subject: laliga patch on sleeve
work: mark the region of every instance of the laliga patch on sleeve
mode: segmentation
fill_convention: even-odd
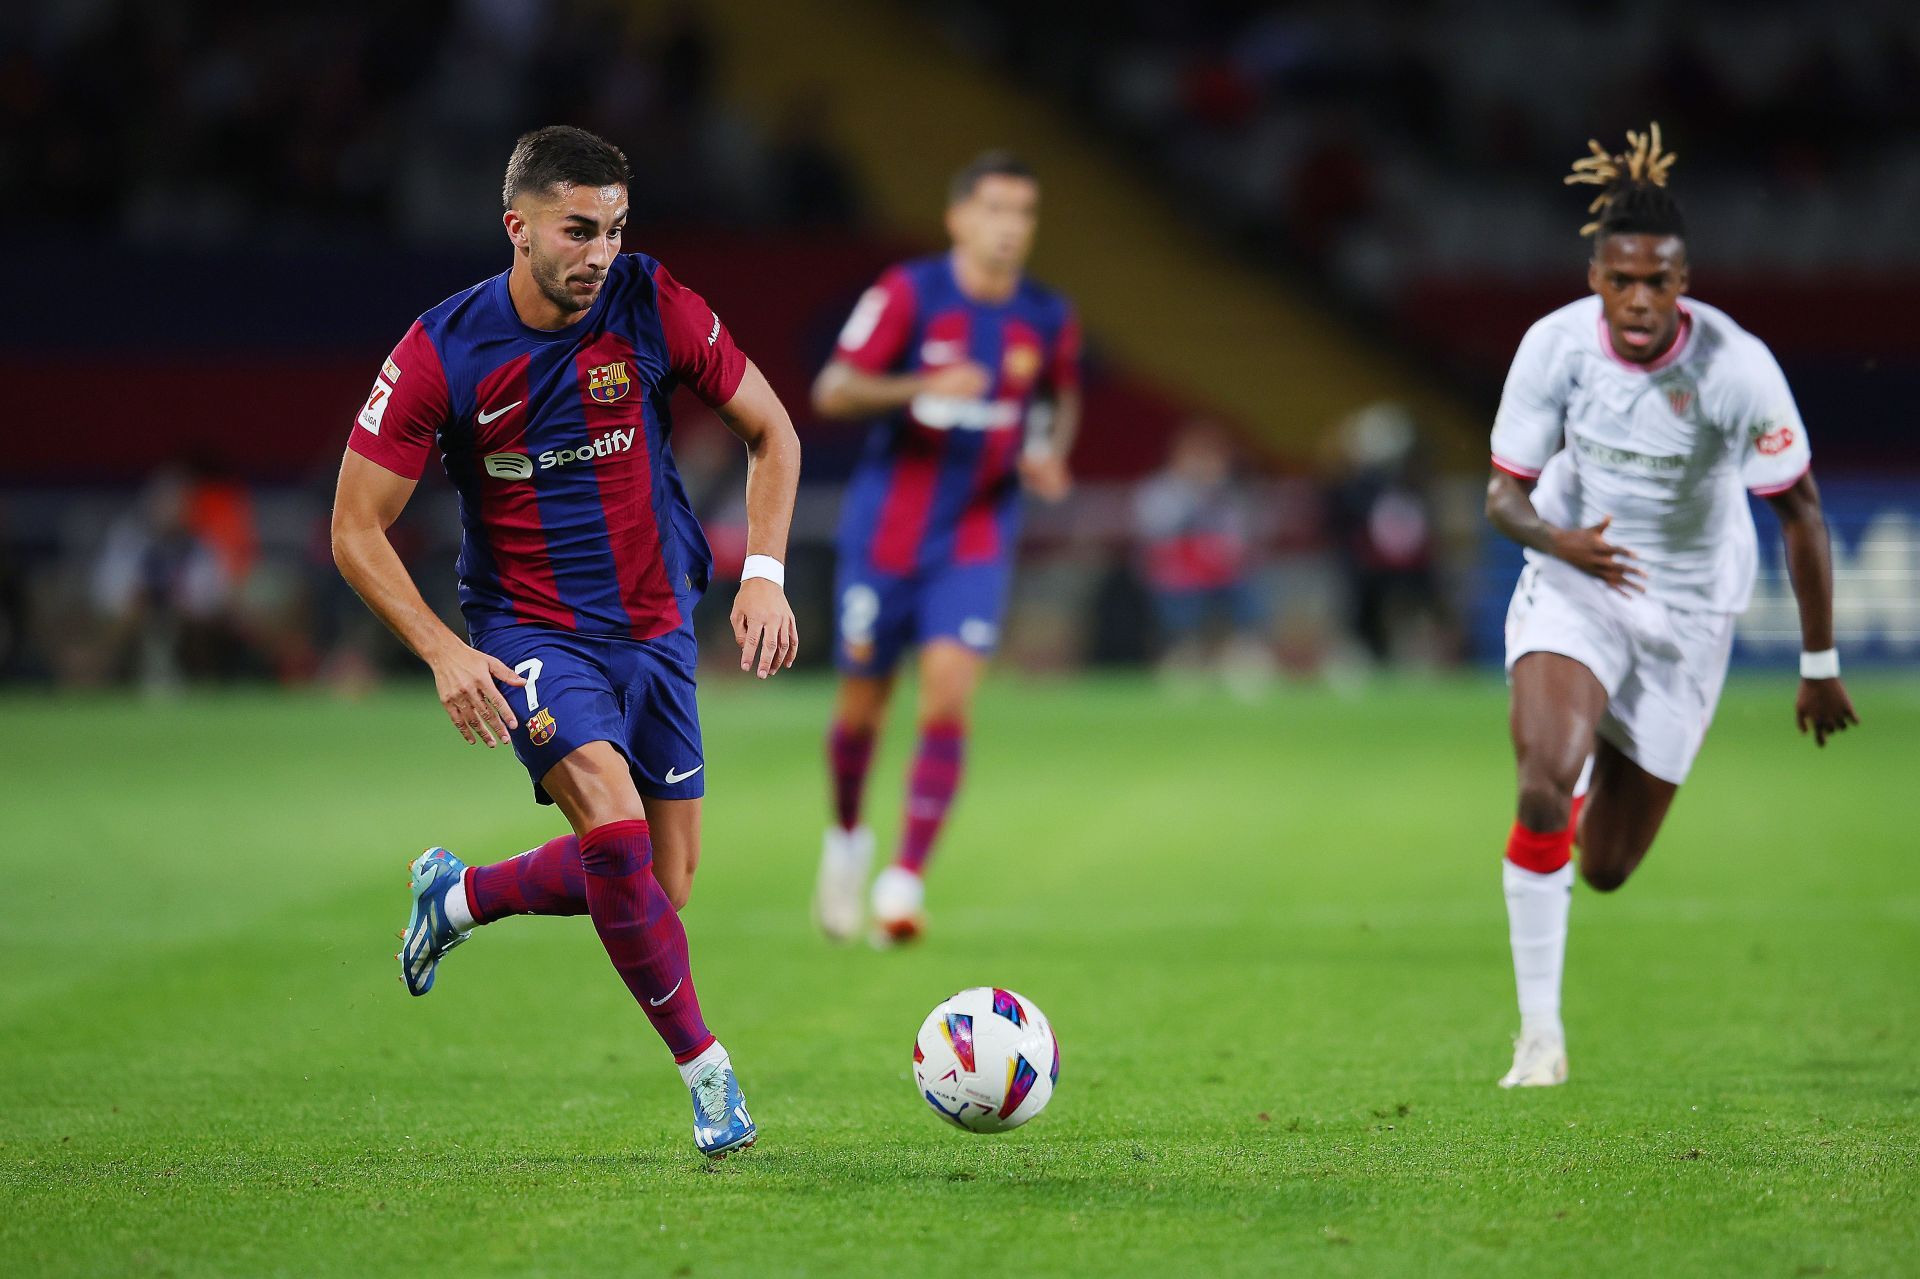
[[[358,417],[358,424],[372,434],[378,435],[383,417],[391,400],[393,392],[391,387],[383,380],[377,378],[366,404]]]
[[[851,351],[860,350],[872,336],[886,306],[888,298],[886,291],[875,285],[865,291],[843,327],[838,339],[839,346]]]

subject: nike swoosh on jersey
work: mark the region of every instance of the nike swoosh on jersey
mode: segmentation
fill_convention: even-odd
[[[659,1007],[672,998],[684,981],[684,977],[675,983],[675,985],[667,994],[658,999],[648,999],[650,1006]]]
[[[516,401],[492,412],[480,411],[477,415],[478,424],[484,425],[492,422],[519,405],[523,401]]]
[[[670,768],[665,775],[666,784],[676,784],[693,776],[704,768],[704,763],[682,773]]]

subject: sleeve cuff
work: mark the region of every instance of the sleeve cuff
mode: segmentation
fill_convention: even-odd
[[[405,479],[418,481],[424,473],[427,457],[425,451],[416,456],[384,446],[376,437],[371,437],[356,424],[348,438],[348,447],[353,452]]]
[[[1765,498],[1779,495],[1794,487],[1810,470],[1810,462],[1804,466],[1791,478],[1785,481],[1761,486],[1749,486],[1749,492],[1755,496]]]
[[[716,383],[713,387],[714,397],[708,401],[710,407],[719,408],[731,401],[737,393],[743,381],[748,361],[744,353],[736,347],[729,351]]]
[[[1537,480],[1541,473],[1540,468],[1529,468],[1495,454],[1490,456],[1493,466],[1506,473],[1522,480]]]

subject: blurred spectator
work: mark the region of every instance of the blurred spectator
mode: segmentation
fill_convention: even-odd
[[[1920,266],[1920,237],[1861,236],[1859,225],[1902,224],[1920,162],[1913,140],[1920,7],[1869,0],[1834,0],[1814,21],[1807,6],[1713,7],[1547,0],[1521,8],[1495,0],[1462,0],[1440,7],[1357,0],[1338,5],[1167,4],[1121,0],[1102,6],[1021,4],[1014,0],[914,0],[973,50],[1075,109],[1179,187],[1183,208],[1370,309],[1390,307],[1397,290],[1428,274],[1559,269],[1567,259],[1571,204],[1555,180],[1590,135],[1618,144],[1619,132],[1657,118],[1683,159],[1688,208],[1696,223],[1740,232],[1716,239],[1717,267],[1836,261],[1856,270]],[[1778,192],[1810,188],[1849,217],[1820,220]],[[1060,48],[1072,48],[1074,76],[1060,75]]]
[[[244,583],[254,569],[260,547],[251,496],[243,482],[212,463],[200,459],[190,469],[184,499],[183,522],[187,530],[215,555],[225,580],[233,584]]]
[[[1434,506],[1419,466],[1418,432],[1411,414],[1400,404],[1382,402],[1365,408],[1343,423],[1336,437],[1339,452],[1328,500],[1328,526],[1348,587],[1351,628],[1372,660],[1382,664],[1413,656],[1423,642],[1431,658],[1432,638],[1444,617],[1437,574]]]
[[[389,5],[293,0],[270,6],[97,0],[30,7],[0,27],[0,180],[10,190],[33,190],[64,211],[68,226],[166,245],[349,238],[367,231],[390,231],[423,241],[498,233],[470,216],[473,200],[496,191],[509,140],[524,129],[565,119],[602,132],[626,149],[639,172],[672,179],[638,183],[632,193],[635,222],[836,224],[854,214],[853,183],[820,126],[825,103],[801,101],[770,139],[735,117],[718,95],[723,48],[700,5],[614,6],[594,0],[435,0]]]
[[[91,604],[101,627],[91,672],[112,679],[132,676],[149,691],[165,691],[179,685],[187,675],[210,676],[220,668],[233,584],[218,549],[202,537],[191,524],[196,491],[189,475],[181,469],[156,475],[134,506],[110,526],[91,575]]]
[[[1272,671],[1272,659],[1264,634],[1268,611],[1255,583],[1255,515],[1251,497],[1238,475],[1233,441],[1220,426],[1197,420],[1184,426],[1175,438],[1166,466],[1139,486],[1135,504],[1135,526],[1142,558],[1142,572],[1165,643],[1161,669],[1170,674],[1192,672],[1212,665],[1210,631],[1225,630],[1225,642],[1218,646],[1217,663],[1237,689],[1256,692]]]

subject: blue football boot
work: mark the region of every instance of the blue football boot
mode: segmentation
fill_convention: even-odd
[[[697,1148],[711,1159],[719,1160],[732,1151],[752,1146],[757,1138],[757,1129],[745,1106],[744,1098],[729,1061],[702,1066],[691,1085],[694,1119],[694,1137]]]
[[[412,996],[423,996],[432,989],[437,964],[446,953],[469,938],[471,932],[455,930],[446,913],[446,898],[448,891],[464,891],[461,880],[467,866],[445,848],[433,847],[410,863],[412,904],[401,953],[395,957],[400,961],[402,978]]]

